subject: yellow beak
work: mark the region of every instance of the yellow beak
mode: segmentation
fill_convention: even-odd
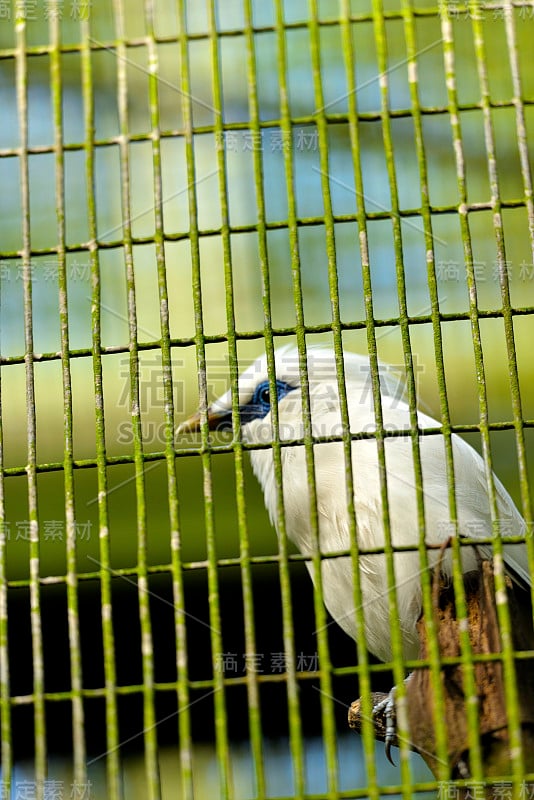
[[[231,426],[231,412],[214,411],[208,407],[207,414],[208,430],[228,430]],[[201,427],[201,414],[197,412],[180,424],[177,429],[178,434],[192,433],[200,431]]]

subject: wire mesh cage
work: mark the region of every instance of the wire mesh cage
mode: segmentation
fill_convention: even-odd
[[[492,470],[501,478],[526,523],[517,540],[526,542],[531,575],[534,556],[528,451],[533,429],[534,200],[529,159],[534,135],[533,1],[305,0],[190,0],[10,0],[0,3],[1,180],[0,209],[0,706],[2,798],[274,798],[443,797],[531,797],[534,778],[521,736],[523,698],[513,670],[534,648],[514,654],[514,620],[501,561],[504,532]],[[403,650],[391,535],[385,539],[392,659],[385,664],[369,655],[363,625],[354,476],[348,466],[339,494],[347,499],[352,544],[342,554],[354,567],[355,642],[336,625],[325,609],[320,563],[333,555],[320,551],[315,461],[320,455],[308,415],[299,446],[305,451],[317,545],[312,555],[299,552],[286,535],[283,507],[276,513],[276,536],[248,460],[254,448],[244,436],[209,433],[206,407],[230,388],[233,419],[239,428],[239,373],[264,352],[273,389],[275,349],[295,345],[303,387],[307,387],[306,353],[316,342],[334,351],[342,418],[348,420],[342,353],[364,353],[370,362],[368,393],[380,407],[380,363],[401,371],[411,426],[405,432],[417,481],[417,541],[423,609],[432,617],[432,575],[428,563],[417,407],[429,413],[445,443],[445,528],[455,516],[454,433],[483,454],[491,507],[490,529],[473,532],[493,548],[495,593],[504,680],[511,767],[489,779],[477,704],[477,663],[465,623],[460,636],[470,773],[452,781],[440,678],[447,664],[429,627],[428,669],[435,693],[436,768],[432,773],[412,750],[405,719],[398,713],[398,768],[389,763],[373,727],[370,693],[396,685],[400,710],[406,698]],[[459,541],[454,537],[452,582],[460,624],[468,620]],[[386,475],[386,439],[399,433],[378,420],[370,435]],[[360,694],[365,709],[361,738],[347,729],[347,707]],[[270,441],[279,493],[283,493],[281,430]],[[178,425],[200,406],[199,434],[180,433]],[[337,440],[349,465],[354,437],[347,426]],[[381,477],[384,525],[389,530],[387,485]]]

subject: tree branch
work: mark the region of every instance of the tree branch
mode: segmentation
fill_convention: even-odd
[[[474,664],[474,669],[478,702],[479,733],[486,776],[505,775],[511,771],[503,666],[499,659]],[[501,647],[496,606],[492,563],[488,561],[482,561],[478,572],[466,576],[465,585],[470,640],[474,654],[500,653]],[[469,770],[469,742],[462,665],[446,665],[441,668],[441,682],[445,705],[445,718],[438,723],[446,728],[451,777],[464,777]],[[421,668],[414,671],[406,686],[411,749],[420,753],[432,771],[437,774],[434,701],[429,668]],[[459,628],[451,583],[438,576],[434,579],[434,611],[440,654],[445,657],[458,657],[460,653]],[[525,769],[534,772],[534,658],[515,659],[517,688],[519,695]],[[509,581],[507,591],[513,630],[514,651],[534,651],[534,635],[529,594]],[[361,700],[351,704],[349,712],[349,726],[358,732],[362,729]],[[425,618],[421,617],[417,625],[421,643],[420,659],[428,659],[428,651]],[[376,739],[384,741],[385,736],[385,720],[383,714],[377,714],[373,721]],[[373,706],[383,698],[383,694],[373,694]]]

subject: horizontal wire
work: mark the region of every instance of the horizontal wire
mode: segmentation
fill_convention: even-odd
[[[175,449],[175,457],[181,457],[200,456],[207,452],[215,454],[234,453],[234,443],[226,445],[210,445],[206,447]],[[129,464],[134,464],[135,460],[133,455],[106,456],[106,465],[111,466]],[[481,424],[472,424],[451,425],[449,430],[453,433],[481,433]],[[499,431],[514,430],[516,425],[515,421],[486,422],[487,429],[491,431]],[[64,462],[48,462],[36,465],[36,471],[41,473],[46,472],[60,471],[64,469]],[[19,477],[27,474],[27,466],[4,467],[3,474],[7,477]],[[143,463],[162,461],[167,457],[164,451],[143,452]],[[239,444],[244,450],[251,451],[270,449],[272,442],[258,443],[239,442]],[[386,438],[409,437],[413,434],[411,429],[401,430],[384,430],[380,435]],[[78,469],[89,469],[97,467],[97,459],[81,459],[73,461],[73,468]],[[349,434],[352,441],[377,439],[377,434],[374,430]],[[344,442],[343,436],[332,435],[328,436],[313,437],[313,444]],[[282,440],[278,443],[282,447],[306,446],[307,440],[301,438]],[[443,428],[439,426],[430,428],[418,429],[419,435],[424,436],[443,435]],[[524,419],[521,424],[526,428],[534,428],[534,419]]]
[[[251,565],[276,565],[280,563],[282,557],[277,553],[247,556]],[[461,536],[459,543],[461,547],[475,547],[494,544],[495,540],[494,536],[470,538],[466,536]],[[208,569],[208,561],[204,559],[190,561],[183,561],[181,567],[183,571],[199,571]],[[242,567],[242,559],[238,556],[233,557],[221,557],[216,559],[216,565],[221,568]],[[117,578],[126,577],[134,578],[140,576],[137,567],[112,568],[112,576]],[[40,578],[39,582],[41,586],[65,584],[68,579],[68,575],[48,575]],[[171,574],[172,570],[172,563],[147,565],[147,572],[151,575]],[[351,557],[350,549],[328,552],[321,552],[316,555],[322,561],[332,559]],[[77,572],[77,578],[84,581],[101,580],[102,576],[102,570],[84,571]],[[313,557],[300,553],[290,553],[285,557],[289,561],[296,563],[311,563]],[[30,584],[29,579],[15,579],[7,581],[8,588],[19,589],[27,588]],[[392,545],[392,552],[398,553],[405,552],[418,552],[418,545]],[[384,547],[378,546],[374,548],[360,548],[359,555],[382,555],[385,551]],[[518,544],[526,542],[526,535],[505,536],[505,544]]]
[[[95,139],[92,144],[96,149],[117,146],[125,142],[132,144],[154,142],[154,135],[150,132],[146,133],[131,133],[126,136],[119,134],[101,139]],[[25,147],[0,148],[0,158],[19,157],[23,151],[27,155],[50,154],[57,152],[57,146],[51,145],[33,145]],[[250,131],[250,121],[221,122],[222,133]],[[451,112],[445,105],[431,106],[421,105],[420,112],[421,116],[434,116],[447,115]],[[313,114],[292,116],[291,123],[292,128],[316,125],[317,117]],[[325,119],[330,124],[350,124],[350,116],[344,112],[324,112]],[[186,136],[186,131],[181,128],[161,130],[157,139],[178,139]],[[380,111],[358,112],[357,120],[363,123],[381,122]],[[494,109],[516,109],[516,99],[510,100],[490,100],[488,106]],[[194,131],[195,135],[216,135],[221,131],[214,125],[196,125]],[[86,148],[86,142],[64,142],[60,150],[67,152],[83,152]],[[274,118],[258,121],[259,130],[268,130],[280,127],[282,120]],[[389,111],[390,118],[412,118],[414,114],[413,110],[408,108],[400,108]],[[481,102],[459,104],[458,108],[460,112],[482,111],[483,107]],[[523,105],[527,107],[534,105],[534,98],[522,98]]]
[[[469,311],[464,312],[441,312],[439,318],[441,322],[470,321]],[[259,330],[235,332],[236,341],[264,340],[264,332]],[[100,347],[100,355],[113,355],[130,353],[128,344]],[[62,359],[60,350],[46,353],[33,353],[33,362],[48,362]],[[304,334],[332,333],[332,323],[313,325],[305,325]],[[190,336],[170,339],[170,348],[183,348],[195,346],[195,340]],[[478,316],[482,319],[503,319],[502,309],[479,309]],[[430,314],[407,316],[408,325],[432,324],[433,319]],[[342,331],[366,330],[366,322],[363,320],[339,323]],[[374,319],[374,327],[399,327],[399,316],[381,319]],[[205,344],[218,344],[228,342],[228,334],[207,334],[203,337]],[[92,358],[93,352],[91,348],[77,348],[69,351],[69,358]],[[24,354],[14,356],[0,356],[0,366],[20,364],[24,363]],[[511,307],[512,316],[528,316],[534,314],[534,306]],[[138,342],[138,349],[145,351],[161,349],[161,340],[155,340],[148,342]],[[293,327],[272,328],[273,337],[295,336],[295,331]]]
[[[63,249],[66,254],[89,253],[96,248],[100,250],[109,250],[123,248],[124,242],[120,239],[106,242],[98,240],[68,245]],[[492,201],[464,203],[461,210],[467,213],[492,211]],[[229,226],[228,230],[229,234],[258,233],[259,223]],[[458,215],[458,205],[446,205],[442,206],[430,206],[430,214],[435,215]],[[396,215],[391,211],[366,212],[365,217],[367,221],[390,221]],[[324,218],[319,216],[296,219],[296,227],[324,226]],[[173,233],[164,233],[162,239],[166,242],[188,241],[190,235],[188,231]],[[516,198],[502,201],[501,205],[503,209],[527,208],[525,199]],[[333,222],[337,224],[358,222],[358,214],[333,214]],[[287,219],[262,223],[268,231],[288,230]],[[198,229],[199,238],[221,236],[224,231],[220,226],[216,228]],[[32,248],[29,256],[57,256],[57,248]],[[422,216],[422,209],[413,209],[400,209],[398,215],[402,220]],[[21,260],[21,251],[13,250],[11,251],[0,251],[0,261]],[[132,245],[156,244],[156,236],[145,236],[139,237],[131,236]]]
[[[254,672],[257,682],[265,684],[284,683],[288,680],[286,671],[266,673],[253,668],[249,670],[244,666],[242,673],[237,676],[224,676],[222,680],[225,688],[247,686],[247,672]],[[137,694],[143,695],[144,684],[123,684],[117,683],[114,688],[118,695],[126,696]],[[473,663],[483,664],[501,662],[503,657],[503,653],[473,653]],[[43,692],[44,700],[48,702],[63,702],[72,700],[74,692],[67,691]],[[192,691],[213,690],[215,686],[214,678],[213,679],[188,680],[188,686]],[[356,665],[352,667],[331,667],[329,671],[337,677],[356,676],[362,668]],[[97,699],[106,697],[106,686],[95,688],[83,688],[80,693],[85,699]],[[323,671],[319,668],[315,670],[297,670],[295,674],[299,681],[317,680]],[[14,706],[31,705],[35,699],[33,694],[12,695],[9,702]],[[154,690],[159,693],[176,692],[178,681],[154,682]],[[370,664],[366,667],[371,673],[378,674],[391,672],[392,662]],[[408,670],[424,669],[430,666],[430,659],[418,659],[405,662]],[[462,656],[443,656],[440,660],[441,666],[463,666]],[[534,650],[514,651],[514,656],[520,660],[534,659]],[[226,655],[237,655],[232,652]]]
[[[129,49],[148,47],[150,42],[159,45],[179,44],[182,38],[174,34],[165,35],[132,37],[118,42],[114,39],[103,41],[90,40],[88,48],[91,52],[105,52],[122,45]],[[484,4],[483,10],[491,12],[504,12],[510,4],[514,9],[534,9],[534,5],[531,0],[512,0],[512,3],[490,2]],[[39,45],[26,45],[25,54],[32,57],[48,56],[55,49],[52,44],[43,44]],[[412,12],[414,17],[423,19],[434,18],[439,21],[441,10],[437,6],[426,8],[414,8]],[[215,35],[219,38],[230,38],[247,35],[248,30],[240,26],[216,30]],[[186,41],[209,41],[212,33],[208,31],[186,32],[182,35]],[[284,20],[284,30],[308,31],[309,26],[308,20],[294,21]],[[83,46],[79,43],[61,43],[58,49],[61,54],[69,55],[82,52]],[[277,33],[277,27],[273,25],[250,25],[250,31],[254,34],[270,34]],[[350,14],[349,23],[374,22],[372,13],[361,12]],[[381,12],[385,21],[403,21],[405,16],[403,11],[391,10],[385,10]],[[471,13],[471,9],[468,3],[459,3],[454,5],[454,12],[459,19]],[[322,28],[339,27],[339,18],[334,17],[325,19],[317,18],[317,25]],[[3,48],[0,52],[0,60],[15,59],[16,48]]]

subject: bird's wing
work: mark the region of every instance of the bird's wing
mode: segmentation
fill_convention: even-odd
[[[471,519],[475,517],[483,522],[483,526],[472,524],[466,534],[470,538],[485,537],[492,536],[493,524],[485,465],[481,456],[462,439],[455,435],[453,442],[454,463],[458,502],[470,509]],[[493,483],[498,511],[498,529],[503,542],[503,550],[504,560],[512,575],[527,585],[531,584],[532,576],[529,569],[527,548],[525,543],[505,543],[508,536],[524,536],[526,532],[526,525],[511,497],[499,479],[493,474]],[[486,556],[491,556],[491,547],[487,545],[479,547]]]
[[[456,511],[460,535],[471,539],[491,537],[494,528],[484,460],[467,442],[457,435],[452,435]],[[416,545],[417,525],[416,483],[413,456],[413,448],[409,435],[386,439],[386,465],[392,538],[394,544]],[[446,540],[451,531],[451,523],[445,442],[441,433],[418,437],[422,468],[426,531],[426,541],[430,544],[438,544]],[[369,441],[353,443],[355,471],[363,471],[365,478],[361,486],[355,486],[355,496],[379,491],[378,460],[376,442]],[[499,530],[504,542],[508,536],[525,536],[525,523],[508,492],[498,478],[493,474],[493,482],[499,517]],[[410,431],[409,408],[405,403],[394,398],[382,397],[383,422],[386,429]],[[528,584],[533,581],[529,570],[527,549],[524,543],[504,543],[504,560],[511,572]],[[374,413],[362,401],[357,392],[349,402],[352,430],[374,430]],[[421,428],[438,428],[440,423],[419,411],[418,423]],[[489,557],[491,553],[490,546],[481,546],[480,550]]]
[[[491,537],[494,530],[484,460],[464,439],[452,435],[456,512],[459,535],[471,539]],[[409,436],[386,437],[385,446],[389,515],[393,546],[417,546],[419,535],[416,482],[412,441]],[[378,446],[374,438],[352,441],[352,467],[359,542],[362,549],[384,546],[384,538]],[[427,434],[419,437],[423,484],[426,541],[428,545],[439,545],[445,542],[454,530],[450,508],[445,441],[441,434]],[[330,533],[321,544],[322,549],[332,551],[348,547],[348,527],[339,523],[347,517],[345,487],[346,473],[342,445],[338,443],[322,443],[314,445],[319,511],[323,519],[331,518]],[[309,491],[304,448],[283,448],[284,472],[284,497],[287,517],[294,523],[291,537],[303,551],[309,550],[309,504],[306,500]],[[511,572],[528,584],[532,581],[525,544],[506,544],[506,536],[522,536],[525,532],[525,523],[501,482],[493,476],[505,561]],[[341,430],[339,407],[333,386],[318,388],[312,394],[312,424],[314,436],[325,436]],[[375,431],[375,415],[369,404],[369,388],[348,383],[347,390],[352,433]],[[283,433],[291,438],[303,436],[300,392],[292,392],[279,404]],[[386,396],[381,399],[385,429],[410,431],[409,407],[403,402]],[[255,470],[263,486],[267,505],[273,519],[275,490],[265,492],[273,476],[269,451],[257,451]],[[421,428],[439,428],[439,422],[419,412],[418,423]],[[492,553],[489,545],[480,545],[479,549],[487,557]],[[265,476],[260,467],[265,460]]]
[[[461,437],[452,435],[456,511],[460,536],[472,539],[491,537],[494,529],[485,463],[481,456]],[[450,519],[450,507],[446,466],[445,442],[443,435],[424,435],[419,438],[425,500],[427,541],[432,541],[436,536],[433,526],[437,525],[442,534],[436,538],[443,539],[448,526],[442,521]],[[493,473],[493,482],[498,512],[498,528],[504,543],[504,560],[512,574],[528,585],[533,581],[529,570],[527,549],[524,543],[506,543],[506,537],[525,535],[525,523],[509,494],[499,479]],[[404,463],[406,472],[402,472],[402,462],[412,458],[411,444],[407,453],[405,445],[401,447],[392,459],[393,469],[388,465],[388,475],[394,471],[404,482],[412,480],[415,487],[413,464]],[[388,410],[385,415],[390,424],[395,416],[399,425],[407,412],[402,408]],[[439,427],[438,422],[421,413],[417,417],[421,428]],[[491,546],[481,545],[479,549],[486,558],[491,556]]]

